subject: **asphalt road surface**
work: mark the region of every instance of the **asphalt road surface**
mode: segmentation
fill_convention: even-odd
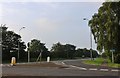
[[[119,76],[119,69],[108,68],[103,66],[104,67],[97,67],[92,65],[88,65],[82,64],[80,60],[75,61],[75,60],[71,61],[57,61],[54,63],[65,66],[66,67],[47,67],[31,66],[12,66],[14,67],[8,66],[3,66],[2,69],[2,73],[3,77],[12,76],[72,76],[70,77],[74,76],[78,77],[80,76],[84,77],[85,76],[110,76],[109,78],[113,76]]]
[[[119,67],[117,68],[108,67],[103,65],[103,66],[89,65],[82,63],[82,60],[67,60],[62,62],[65,63],[67,65],[72,65],[78,67],[84,68],[88,70],[93,70],[91,69],[95,70],[96,68],[97,71],[102,70],[104,71],[106,68],[106,71],[118,71],[118,74],[120,72],[120,68]]]

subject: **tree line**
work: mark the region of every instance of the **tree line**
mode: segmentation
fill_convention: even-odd
[[[40,40],[36,39],[32,39],[29,43],[28,41],[27,45],[21,40],[21,36],[12,31],[10,31],[9,32],[8,27],[1,25],[2,33],[2,60],[3,62],[7,60],[10,61],[12,57],[16,57],[17,61],[18,59],[17,60],[18,56],[18,49],[19,51],[19,59],[22,61],[27,61],[28,55],[28,51],[30,54],[30,61],[36,61],[38,57],[40,54],[41,52],[42,56],[41,55],[42,59],[46,59],[49,55],[52,59],[58,58],[57,59],[65,58],[63,59],[72,59],[77,57],[81,58],[90,57],[90,50],[86,49],[87,48],[82,49],[78,48],[76,50],[76,46],[71,44],[66,44],[64,45],[59,42],[55,44],[52,45],[54,46],[52,46],[50,51],[48,51],[48,49],[45,45],[45,43],[42,43]],[[97,57],[98,57],[98,55],[97,51],[93,50],[92,50],[94,58]],[[18,42],[19,44],[19,49],[18,46]],[[24,50],[27,48],[27,51]]]

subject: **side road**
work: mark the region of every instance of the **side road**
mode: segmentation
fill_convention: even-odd
[[[63,67],[76,68],[84,70],[95,70],[108,71],[114,71],[119,72],[120,70],[120,68],[115,68],[104,66],[90,65],[82,63],[83,60],[86,60],[84,59],[79,59],[75,60],[66,60],[52,61],[48,64],[48,63],[44,61],[45,62],[39,62],[35,63],[37,62],[23,63],[18,63],[15,65],[22,66],[36,66],[49,67]],[[8,66],[12,66],[9,64],[1,64],[2,67]]]
[[[52,61],[55,63],[61,65],[70,67],[75,68],[77,68],[83,70],[90,70],[103,71],[109,71],[120,72],[120,68],[118,67],[119,68],[115,68],[104,66],[90,65],[82,63],[84,62],[82,61],[86,59],[78,59],[76,60],[70,60],[56,61]]]

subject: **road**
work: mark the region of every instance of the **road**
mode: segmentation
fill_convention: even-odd
[[[82,63],[82,60],[67,60],[62,62],[65,63],[67,65],[72,65],[73,67],[77,66],[75,67],[80,67],[85,69],[88,70],[93,70],[91,69],[98,71],[120,71],[120,68],[115,68],[104,66],[99,66],[93,65],[89,65]]]
[[[61,68],[63,67],[59,68],[61,67],[47,67],[31,66],[12,66],[14,67],[8,66],[3,66],[2,69],[3,69],[2,71],[2,75],[5,76],[117,76],[119,75],[119,71],[118,73],[117,69],[103,67],[99,67],[88,65],[82,64],[80,60],[68,60],[64,61],[54,61],[54,63],[65,66],[66,67]]]

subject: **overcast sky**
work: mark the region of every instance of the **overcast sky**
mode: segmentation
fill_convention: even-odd
[[[11,30],[17,33],[19,33],[19,29],[23,26],[27,28],[21,30],[20,33],[21,37],[22,35],[22,40],[26,42],[26,43],[30,41],[32,39],[37,39],[42,41],[40,42],[46,43],[46,46],[50,49],[54,43],[61,42],[62,44],[66,44],[66,43],[75,45],[78,48],[90,48],[90,33],[88,25],[88,21],[84,21],[83,18],[86,18],[91,19],[92,15],[97,12],[99,7],[101,6],[102,2],[6,2],[2,3],[2,10],[0,10],[1,15],[0,15],[2,22],[0,23],[5,24],[9,27],[9,30]],[[93,39],[93,48],[96,49],[96,46]]]

